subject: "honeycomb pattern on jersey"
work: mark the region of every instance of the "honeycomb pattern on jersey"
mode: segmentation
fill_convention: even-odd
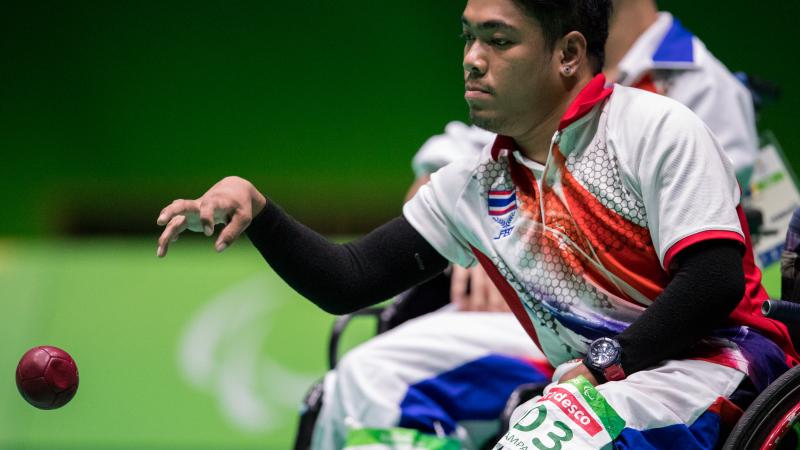
[[[539,223],[519,225],[522,245],[518,246],[515,258],[519,261],[522,286],[535,297],[560,313],[568,313],[581,304],[588,304],[594,309],[613,309],[613,305],[607,294],[599,290],[586,279],[585,262],[575,248],[566,241],[565,237],[551,232],[545,232]],[[575,236],[575,226],[566,221],[562,221],[567,236]]]
[[[493,255],[492,260],[502,276],[507,280],[517,293],[520,299],[538,320],[540,324],[552,330],[557,334],[554,318],[539,302],[535,301],[527,284],[519,280],[515,272],[509,269],[505,262]],[[482,164],[477,168],[475,176],[483,189],[484,198],[488,198],[488,191],[496,189],[515,189],[511,179],[509,168],[508,155],[504,154],[495,161],[490,160]],[[518,190],[517,196],[518,208],[522,199]],[[526,255],[515,254],[514,256],[517,261]],[[523,263],[521,272],[529,272]],[[520,229],[515,227],[514,236],[518,235]]]
[[[474,177],[478,180],[485,194],[490,190],[498,190],[515,189],[510,175],[509,168],[508,157],[504,154],[495,161],[490,159],[477,167]],[[488,194],[483,196],[488,200]]]
[[[634,195],[625,189],[620,175],[618,161],[607,149],[604,123],[605,113],[601,117],[601,126],[591,145],[582,152],[571,152],[566,159],[566,169],[584,188],[606,208],[615,212],[640,227],[647,227],[647,218],[644,204]]]
[[[613,310],[613,303],[609,296],[590,283],[585,276],[584,262],[575,246],[588,253],[588,241],[582,235],[566,207],[553,192],[547,192],[544,198],[546,228],[541,225],[541,215],[535,187],[532,193],[516,188],[518,208],[521,212],[518,216],[513,234],[518,243],[512,247],[509,263],[516,268],[511,270],[504,260],[494,256],[490,257],[494,264],[514,289],[527,309],[540,325],[547,328],[552,335],[558,336],[562,333],[557,325],[557,316],[572,313],[582,316],[579,310]],[[475,176],[487,197],[489,189],[505,189],[514,188],[510,174],[508,156],[503,154],[497,161],[487,161],[477,168]],[[568,345],[563,344],[565,352],[573,357],[579,354]],[[564,339],[557,339],[563,343]]]
[[[582,230],[588,230],[584,235],[594,252],[607,253],[621,252],[626,250],[637,252],[641,257],[649,259],[651,263],[657,263],[657,257],[654,252],[649,229],[638,225],[613,212],[609,213],[608,209],[603,205],[590,193],[583,188],[579,181],[575,180],[570,173],[564,177],[563,189],[565,194],[575,206],[570,210],[572,217]]]

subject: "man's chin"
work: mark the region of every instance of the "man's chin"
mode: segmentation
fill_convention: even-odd
[[[485,111],[478,111],[470,110],[470,120],[472,124],[478,127],[491,132],[498,133],[500,128],[497,119],[485,113]]]

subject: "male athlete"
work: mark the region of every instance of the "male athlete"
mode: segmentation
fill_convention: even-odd
[[[458,422],[474,423],[478,419],[496,421],[511,390],[521,383],[541,381],[549,373],[537,349],[526,347],[527,337],[509,322],[513,314],[496,314],[504,303],[479,266],[469,269],[453,266],[452,307],[411,321],[354,349],[326,376],[322,409],[316,423],[313,448],[318,450],[342,448],[348,428],[408,426],[432,433],[437,429],[460,436],[464,442],[481,443],[485,435],[494,433],[490,426],[470,426],[466,437]],[[691,108],[712,130],[731,161],[741,183],[745,186],[757,154],[757,141],[751,97],[745,87],[708,51],[700,40],[685,29],[669,13],[659,13],[654,0],[614,0],[603,71],[609,79],[669,96]],[[443,134],[430,138],[414,157],[413,166],[417,179],[415,189],[425,184],[432,173],[449,163],[478,156],[485,145],[494,140],[494,135],[478,128],[451,121]],[[453,398],[468,390],[474,394],[455,402]],[[377,367],[384,368],[379,376],[365,376]],[[473,289],[466,291],[467,279]]]
[[[405,207],[403,215],[350,244],[335,245],[291,219],[247,181],[234,177],[223,179],[197,200],[177,200],[162,211],[157,222],[166,227],[159,240],[158,255],[165,256],[169,242],[186,229],[212,234],[214,222],[227,222],[214,246],[221,252],[244,230],[274,270],[303,295],[334,314],[352,311],[390,296],[443,270],[448,260],[467,267],[479,263],[486,269],[522,325],[556,369],[555,381],[542,396],[519,408],[515,422],[496,448],[602,448],[612,443],[620,448],[709,447],[714,445],[720,417],[732,412],[741,392],[760,389],[798,359],[784,327],[757,314],[764,294],[738,206],[740,194],[732,168],[713,135],[698,117],[672,99],[623,86],[606,87],[602,68],[610,3],[602,0],[468,0],[462,19],[466,41],[464,59],[466,97],[474,124],[500,135],[475,161],[452,164],[437,172]]]

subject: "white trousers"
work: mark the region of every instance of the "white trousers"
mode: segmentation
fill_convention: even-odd
[[[464,368],[474,370],[464,376],[483,386],[492,386],[490,378],[494,376],[503,377],[505,369],[492,370],[491,365],[473,366],[497,359],[490,355],[507,355],[514,369],[513,359],[526,360],[530,368],[538,364],[547,365],[545,358],[525,332],[511,313],[458,312],[446,307],[441,310],[410,321],[372,339],[349,352],[341,361],[336,369],[325,377],[323,404],[314,432],[312,448],[317,450],[340,449],[344,444],[348,428],[388,428],[407,424],[414,414],[435,416],[433,403],[454,401],[448,395],[463,399],[464,403],[474,403],[476,408],[493,403],[480,396],[470,400],[470,394],[477,392],[463,384],[463,379],[457,380],[458,386],[452,390],[437,381],[425,386],[426,380],[432,380],[445,373],[454,375],[449,379],[458,378],[458,371]],[[466,442],[479,440],[497,431],[497,421],[485,420],[483,424],[478,422],[463,423],[472,433],[471,439],[460,425],[456,431]],[[516,382],[526,376],[523,372],[496,382],[498,386]],[[472,414],[479,416],[484,412],[470,410],[462,415]],[[420,401],[423,406],[407,406],[415,401]],[[420,391],[415,391],[409,387],[420,384]],[[482,428],[484,436],[476,436]],[[506,398],[496,399],[504,404]]]
[[[720,420],[728,411],[739,411],[727,401],[745,377],[741,371],[706,361],[694,360],[672,360],[652,369],[635,373],[623,381],[605,383],[595,389],[587,382],[576,380],[561,384],[553,383],[546,388],[543,395],[523,404],[515,410],[509,430],[497,445],[496,450],[551,448],[583,450],[604,448],[625,449],[713,449],[719,437]],[[554,380],[573,367],[576,363],[567,363],[555,369]]]

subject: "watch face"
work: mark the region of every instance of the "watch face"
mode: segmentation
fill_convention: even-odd
[[[588,358],[595,367],[603,369],[617,362],[620,355],[620,349],[619,344],[612,340],[607,338],[601,338],[594,342],[591,346],[588,354]]]

